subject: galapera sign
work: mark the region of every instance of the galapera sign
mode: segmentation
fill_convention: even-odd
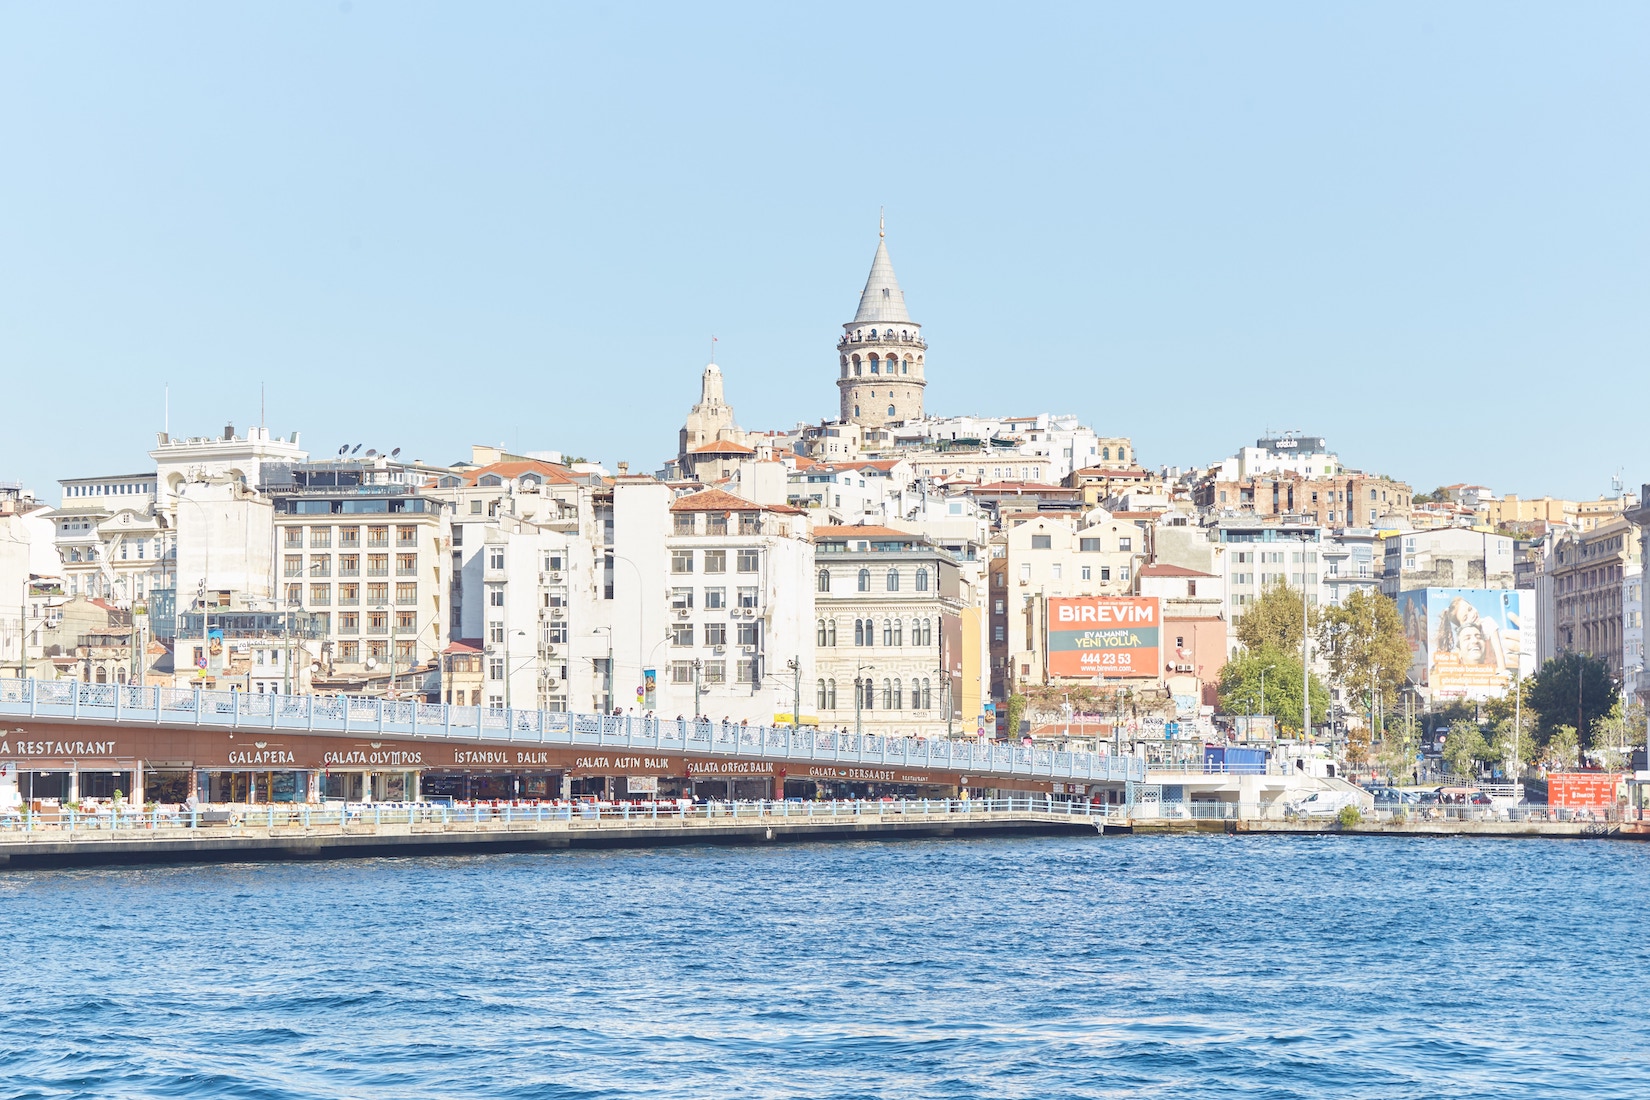
[[[1047,674],[1065,677],[1157,677],[1161,668],[1161,626],[1159,600],[1155,597],[1096,597],[1055,597],[1048,600],[1047,629]]]

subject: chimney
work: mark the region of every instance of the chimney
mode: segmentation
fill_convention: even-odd
[[[225,441],[233,440],[234,436],[234,431],[233,424],[231,423],[225,426],[222,438]]]
[[[628,475],[629,465],[627,461],[619,461],[617,464],[618,477],[624,477]]]

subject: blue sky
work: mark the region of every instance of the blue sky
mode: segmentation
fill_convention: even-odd
[[[1632,486],[1650,476],[1645,424],[1650,328],[1650,6],[1629,4],[919,6],[423,4],[355,3],[0,5],[0,474],[55,496],[55,478],[144,469],[169,383],[173,432],[198,435],[255,422],[264,384],[268,425],[327,455],[347,441],[449,462],[477,441],[575,453],[652,470],[672,454],[714,332],[731,400],[744,427],[782,426],[835,414],[834,340],[855,307],[886,205],[890,251],[913,313],[930,339],[928,409],[942,413],[1076,412],[1104,433],[1130,435],[1148,465],[1208,463],[1273,427],[1325,435],[1348,463],[1415,482],[1479,481],[1506,492],[1597,496],[1619,468]]]

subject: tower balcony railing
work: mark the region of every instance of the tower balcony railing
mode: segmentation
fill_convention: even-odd
[[[861,346],[891,345],[926,350],[926,341],[920,336],[879,335],[874,338],[862,338],[854,336],[845,336],[839,340],[837,347],[842,351],[856,345]]]

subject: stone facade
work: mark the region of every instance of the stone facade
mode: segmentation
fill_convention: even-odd
[[[910,318],[884,242],[880,240],[855,319],[843,326],[844,334],[838,343],[839,363],[840,420],[873,428],[922,418],[926,344],[919,325]]]

